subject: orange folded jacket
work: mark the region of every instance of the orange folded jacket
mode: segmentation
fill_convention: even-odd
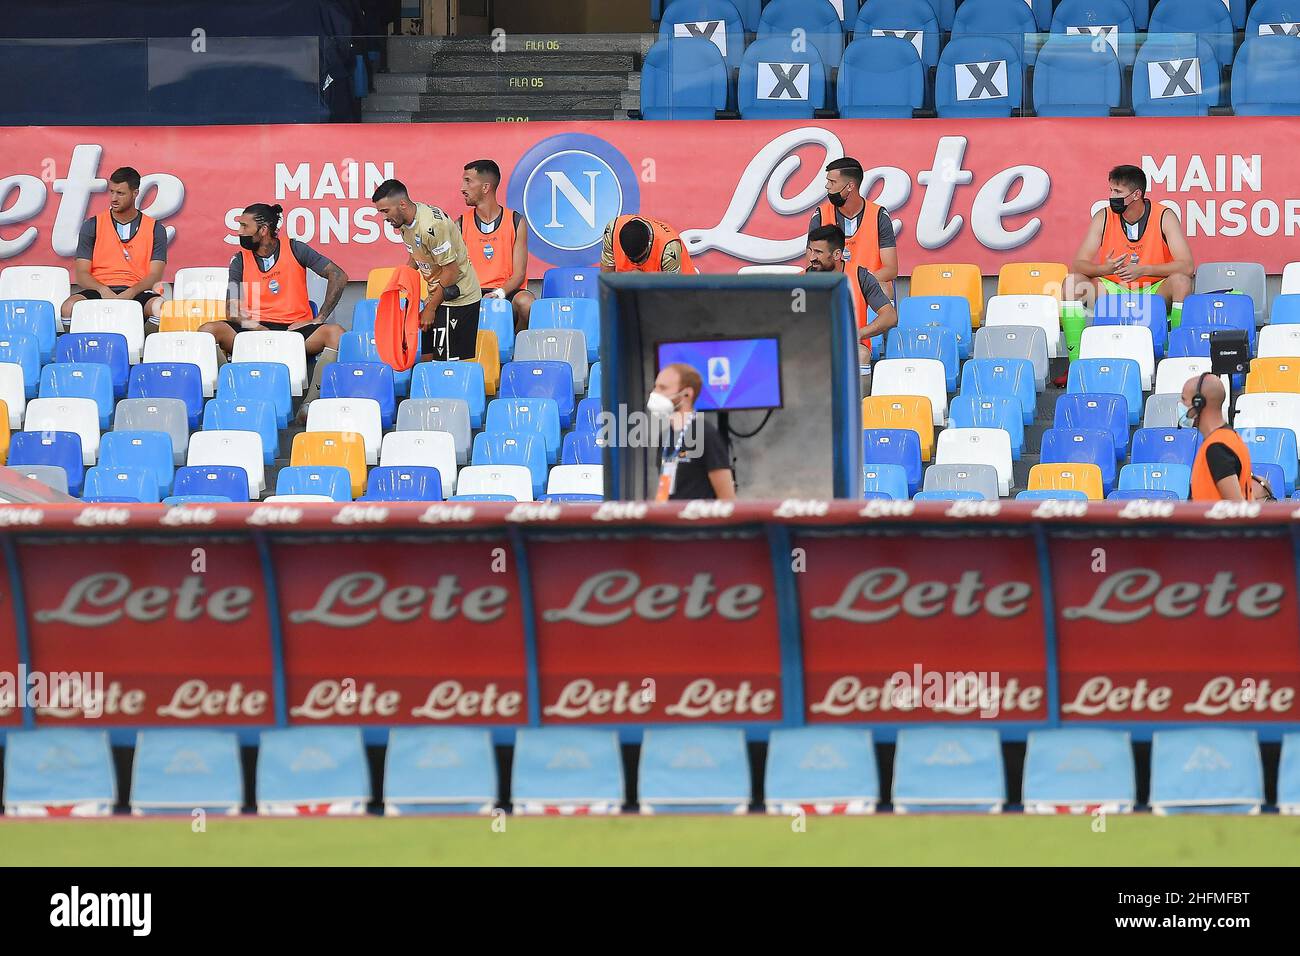
[[[397,371],[409,370],[418,362],[420,357],[419,329],[421,278],[417,270],[409,266],[400,266],[395,269],[388,285],[381,294],[377,304],[375,331],[376,346],[380,359]]]

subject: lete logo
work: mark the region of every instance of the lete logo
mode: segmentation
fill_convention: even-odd
[[[543,616],[547,623],[568,620],[591,626],[608,626],[622,622],[634,614],[645,620],[660,621],[670,618],[681,610],[687,620],[697,620],[708,617],[715,611],[723,618],[734,621],[745,620],[757,614],[764,589],[756,584],[744,583],[718,590],[709,572],[697,573],[686,587],[666,583],[652,584],[643,588],[640,576],[630,570],[610,570],[584,580],[566,607],[546,610]],[[716,600],[709,599],[716,593]]]
[[[1186,618],[1200,611],[1210,618],[1221,618],[1235,611],[1248,618],[1261,619],[1277,613],[1286,588],[1275,582],[1262,582],[1239,589],[1232,572],[1224,571],[1216,573],[1209,586],[1184,580],[1165,584],[1160,574],[1151,569],[1134,568],[1114,575],[1101,582],[1086,605],[1064,608],[1061,613],[1065,620],[1090,619],[1114,624],[1138,621],[1155,612],[1159,617]]]

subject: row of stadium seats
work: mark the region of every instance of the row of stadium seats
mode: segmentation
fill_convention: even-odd
[[[401,727],[389,731],[382,785],[384,815],[488,814],[495,809],[500,785],[490,731],[472,728]],[[374,793],[360,728],[300,727],[262,732],[257,756],[255,800],[259,815],[363,815]],[[768,814],[862,814],[875,812],[881,801],[880,779],[871,731],[833,726],[773,730],[764,766],[763,801]],[[577,815],[619,813],[629,800],[618,737],[614,731],[588,728],[541,728],[516,731],[510,780],[512,810],[520,814]],[[1263,764],[1255,731],[1232,728],[1158,730],[1152,737],[1149,807],[1157,816],[1190,813],[1258,814],[1266,803]],[[1002,747],[997,729],[946,726],[899,729],[893,761],[891,804],[895,813],[1002,812],[1009,800]],[[640,749],[635,792],[640,813],[745,814],[753,799],[749,756],[741,729],[686,727],[647,729]],[[118,802],[118,787],[106,731],[58,728],[10,732],[5,752],[4,807],[9,816],[107,816]],[[1138,805],[1136,763],[1128,733],[1116,730],[1073,728],[1031,731],[1023,768],[1022,807],[1029,813],[1129,813]],[[232,732],[184,729],[140,731],[135,746],[129,804],[134,815],[239,814],[244,804],[244,785],[237,736]],[[1300,813],[1300,732],[1283,737],[1277,787],[1277,808],[1284,814]]]

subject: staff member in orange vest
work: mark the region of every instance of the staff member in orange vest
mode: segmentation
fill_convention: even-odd
[[[461,234],[485,298],[504,298],[512,303],[516,332],[527,328],[531,306],[535,298],[526,287],[528,262],[527,229],[520,212],[504,208],[497,200],[497,190],[502,178],[498,164],[491,159],[479,159],[465,165],[461,194],[469,210],[462,214],[460,225]]]
[[[120,167],[108,179],[109,209],[85,221],[80,229],[75,257],[75,279],[81,291],[61,303],[61,315],[70,319],[75,303],[80,301],[106,299],[135,300],[141,304],[146,318],[157,320],[163,299],[154,288],[161,282],[167,257],[167,234],[162,224],[138,210],[136,205],[141,183],[140,173],[131,167]]]
[[[605,229],[600,269],[604,272],[658,272],[694,275],[697,271],[677,231],[671,226],[661,221],[638,215],[623,215],[613,219]]]
[[[1251,500],[1253,496],[1249,451],[1244,441],[1225,421],[1222,408],[1226,397],[1224,385],[1218,376],[1208,372],[1187,380],[1182,390],[1178,423],[1179,427],[1196,427],[1203,439],[1192,466],[1191,497],[1192,501]]]
[[[846,266],[858,266],[869,269],[892,302],[894,295],[894,281],[898,275],[898,259],[893,224],[887,211],[877,204],[867,201],[860,193],[864,172],[861,163],[849,156],[828,163],[826,181],[827,198],[813,214],[809,228],[810,233],[824,225],[837,225],[845,237],[844,261]]]
[[[897,325],[897,312],[874,274],[864,266],[847,264],[844,260],[845,236],[836,225],[819,226],[809,233],[807,246],[808,272],[845,272],[849,277],[849,286],[854,305],[859,336],[859,365],[868,365],[871,360],[871,338],[876,335],[882,335]],[[868,307],[876,313],[874,320],[868,322]]]

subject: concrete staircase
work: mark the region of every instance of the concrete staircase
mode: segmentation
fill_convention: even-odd
[[[627,119],[627,110],[639,107],[640,65],[654,38],[645,34],[588,36],[553,35],[449,37],[390,37],[387,72],[375,75],[375,90],[363,102],[363,122],[511,122]]]

